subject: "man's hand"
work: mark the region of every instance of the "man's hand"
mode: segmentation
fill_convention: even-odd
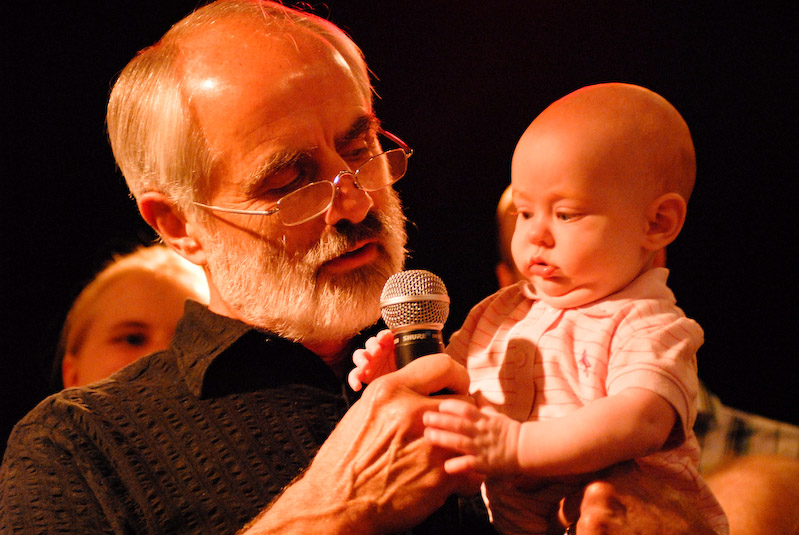
[[[716,535],[714,531],[693,504],[689,503],[681,494],[659,480],[645,476],[633,462],[626,462],[602,471],[598,480],[587,485],[582,493],[565,498],[558,513],[560,526],[553,529],[552,533],[563,534],[563,527],[575,523],[576,533],[580,535]]]
[[[441,506],[450,494],[458,492],[475,492],[475,482],[466,477],[452,477],[444,471],[444,462],[452,454],[430,444],[424,437],[423,413],[438,408],[441,398],[428,395],[446,388],[453,393],[466,395],[469,379],[465,369],[442,353],[417,359],[396,372],[380,377],[365,390],[361,399],[353,405],[324,444],[305,474],[289,487],[259,518],[247,533],[326,533],[363,533],[378,534],[402,531],[416,525]]]

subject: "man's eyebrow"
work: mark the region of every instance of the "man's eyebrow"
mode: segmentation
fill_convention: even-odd
[[[379,128],[379,121],[373,113],[368,115],[364,115],[355,120],[347,132],[336,138],[335,143],[337,151],[350,142],[362,136],[366,133],[372,131],[377,131]]]

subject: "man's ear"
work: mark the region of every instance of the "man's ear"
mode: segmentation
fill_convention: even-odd
[[[188,260],[198,265],[204,265],[206,261],[205,253],[196,231],[196,225],[188,221],[183,212],[167,197],[163,194],[158,192],[148,192],[141,195],[137,200],[137,205],[142,216],[145,220],[160,236],[164,242]]]
[[[680,232],[685,221],[687,210],[687,203],[681,195],[672,192],[661,196],[651,203],[647,212],[647,230],[645,238],[645,246],[648,250],[655,251],[661,250],[676,239]]]

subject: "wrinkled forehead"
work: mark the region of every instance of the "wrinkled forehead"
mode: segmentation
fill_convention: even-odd
[[[188,39],[183,47],[181,62],[185,97],[212,151],[223,150],[224,144],[237,139],[238,150],[246,151],[262,139],[269,124],[274,131],[282,128],[284,133],[297,130],[301,124],[334,122],[343,108],[357,107],[360,115],[371,111],[371,100],[363,94],[355,74],[340,52],[322,36],[295,25],[290,33],[269,31],[250,21],[228,21],[203,33],[202,38]],[[295,126],[287,130],[279,125],[292,122]]]
[[[286,87],[302,72],[317,72],[321,75],[333,74],[354,76],[342,54],[326,39],[297,24],[285,24],[277,30],[268,28],[254,21],[242,18],[221,21],[200,33],[184,37],[181,44],[181,67],[186,85],[185,89],[190,98],[211,94],[216,98],[223,97],[226,92],[236,92],[259,86]]]

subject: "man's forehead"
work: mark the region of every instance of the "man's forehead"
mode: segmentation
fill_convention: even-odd
[[[204,130],[209,121],[230,132],[251,121],[254,114],[269,120],[307,120],[312,113],[327,114],[328,100],[333,107],[341,108],[343,95],[354,95],[357,106],[370,108],[369,103],[362,100],[356,78],[350,67],[341,55],[328,41],[306,29],[293,29],[290,33],[268,32],[249,21],[234,25],[228,22],[185,40],[181,55],[181,67],[184,73],[184,91]]]
[[[272,28],[259,21],[240,17],[221,19],[176,38],[180,51],[180,66],[186,79],[199,88],[209,85],[208,80],[243,83],[251,82],[266,74],[273,78],[281,74],[296,71],[301,67],[319,69],[348,68],[347,63],[332,43],[320,35],[298,24],[282,25]]]

